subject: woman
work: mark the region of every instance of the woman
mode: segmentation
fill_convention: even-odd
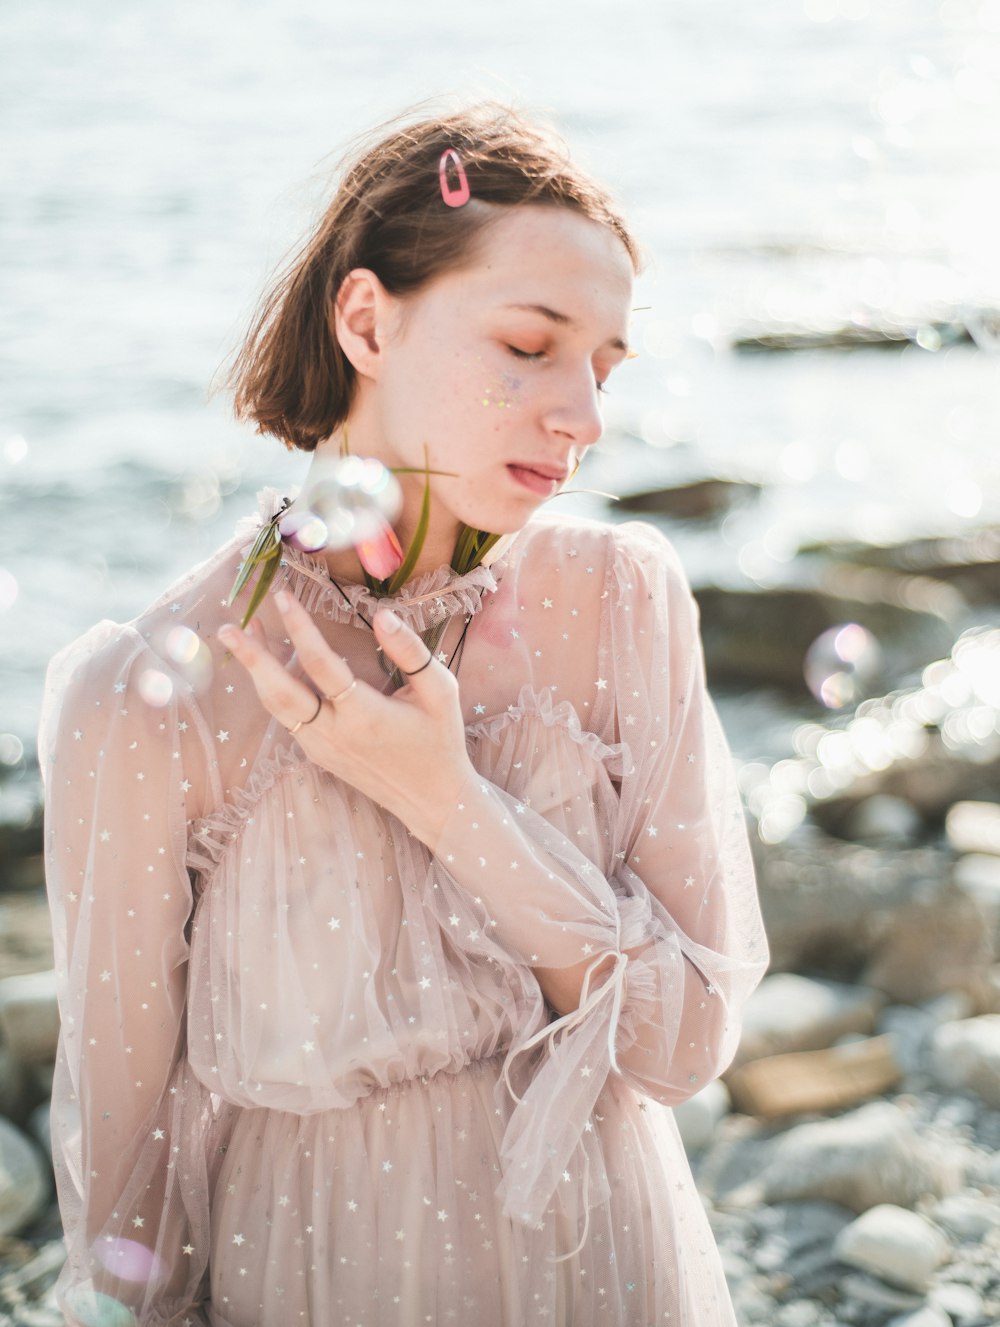
[[[386,600],[366,586],[354,548],[306,553],[272,540],[271,583],[243,632],[227,600],[254,533],[273,524],[284,503],[265,493],[258,521],[128,625],[102,624],[53,663],[46,724],[49,876],[64,1020],[53,1111],[57,1177],[70,1251],[60,1291],[70,1321],[214,1324],[621,1323],[732,1324],[717,1253],[668,1110],[722,1071],[735,1049],[741,1004],[763,972],[765,953],[739,799],[704,683],[694,604],[670,546],[653,529],[538,515],[601,434],[600,391],[626,354],[636,246],[604,192],[567,163],[559,145],[503,107],[483,106],[391,130],[356,159],[317,230],[268,297],[233,370],[238,414],[323,463],[347,448],[399,471],[405,500],[394,533],[417,557],[401,590]],[[493,564],[451,570],[456,544],[471,530],[516,536]]]

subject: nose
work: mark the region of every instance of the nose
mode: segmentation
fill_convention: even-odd
[[[591,446],[601,438],[604,425],[601,409],[600,394],[589,363],[584,370],[562,375],[546,413],[546,424],[550,432],[562,435],[580,449]]]

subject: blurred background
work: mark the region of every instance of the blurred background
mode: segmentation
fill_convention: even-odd
[[[578,157],[615,190],[645,245],[648,265],[637,294],[632,336],[641,356],[617,374],[607,402],[606,445],[582,481],[620,494],[719,476],[763,489],[715,494],[672,530],[695,585],[784,584],[798,545],[849,539],[880,543],[977,528],[1000,511],[997,406],[1000,332],[987,318],[1000,304],[1000,4],[990,0],[767,0],[751,5],[694,1],[477,5],[457,13],[450,5],[214,2],[143,7],[36,0],[0,10],[4,197],[0,212],[0,730],[7,767],[21,747],[31,756],[44,665],[50,654],[102,616],[127,621],[175,575],[223,541],[262,483],[297,484],[305,460],[231,422],[225,398],[206,399],[209,384],[236,344],[265,281],[328,197],[338,152],[355,134],[420,99],[450,94],[500,97],[553,118]],[[738,340],[784,336],[797,350],[740,351]],[[735,745],[749,757],[765,739],[733,724]],[[880,349],[841,349],[870,327]]]
[[[330,196],[338,154],[354,135],[424,98],[486,95],[552,119],[579,160],[614,189],[647,252],[631,332],[640,356],[616,372],[606,403],[607,433],[577,482],[622,495],[619,505],[585,494],[558,500],[591,516],[653,519],[675,539],[701,603],[710,677],[735,754],[760,859],[761,886],[778,970],[868,981],[881,961],[881,1004],[913,1006],[980,982],[962,1018],[993,1011],[1000,827],[987,814],[997,800],[1000,727],[1000,437],[1000,1],[979,0],[563,0],[482,4],[225,0],[159,5],[25,0],[0,6],[0,176],[0,861],[5,973],[47,967],[34,737],[47,658],[101,617],[127,621],[178,574],[222,543],[265,483],[285,490],[301,482],[307,461],[235,424],[209,384],[236,347],[266,280]],[[990,943],[974,960],[960,946],[946,978],[921,986],[894,979],[872,919],[870,882],[904,908],[920,879],[950,889],[964,853],[967,893],[994,908],[969,925]],[[961,827],[954,806],[987,806]],[[852,1031],[877,1031],[875,1005]],[[810,881],[806,900],[792,898],[790,881]],[[824,931],[814,919],[833,889]]]

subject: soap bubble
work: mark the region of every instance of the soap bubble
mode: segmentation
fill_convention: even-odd
[[[173,684],[170,678],[160,670],[150,668],[143,671],[138,680],[138,690],[141,697],[149,706],[156,708],[162,708],[170,702],[173,692]]]
[[[18,766],[23,757],[24,751],[23,742],[13,733],[1,733],[0,738],[0,764],[10,767]]]
[[[153,1250],[142,1244],[126,1238],[113,1238],[99,1241],[94,1248],[95,1255],[102,1265],[121,1279],[134,1282],[153,1283],[163,1279],[166,1269],[163,1261]]]
[[[202,692],[208,687],[212,676],[211,652],[195,631],[183,625],[176,625],[168,630],[165,640],[164,653],[176,666],[181,675],[192,687],[196,692]]]
[[[848,623],[830,628],[813,641],[806,653],[803,669],[806,682],[815,698],[829,709],[840,709],[858,702],[869,690],[881,671],[882,653],[877,641],[871,633],[857,623]]]
[[[402,503],[402,495],[398,481],[388,468],[375,459],[349,456],[328,462],[316,463],[299,503],[300,510],[283,518],[279,525],[282,534],[308,552],[322,547],[334,550],[351,546],[375,537],[398,516]],[[325,538],[322,543],[305,543],[321,537],[319,525],[325,528]],[[298,518],[303,515],[313,518],[314,524],[307,519],[299,525]]]

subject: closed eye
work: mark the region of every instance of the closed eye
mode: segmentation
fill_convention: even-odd
[[[507,348],[511,354],[517,358],[525,361],[536,362],[542,360],[546,355],[546,351],[527,352],[515,346],[508,344]],[[604,381],[595,380],[595,384],[599,392],[603,394],[607,394],[607,388]]]

